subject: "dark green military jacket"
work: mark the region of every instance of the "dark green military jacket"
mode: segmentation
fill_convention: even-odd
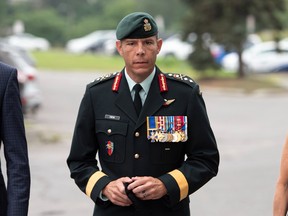
[[[127,81],[123,72],[117,73],[99,78],[87,86],[86,91],[80,106],[72,142],[71,151],[67,161],[72,177],[81,190],[89,196],[95,203],[94,215],[178,215],[189,215],[189,195],[196,191],[218,173],[219,155],[213,132],[210,125],[202,95],[197,84],[189,77],[178,74],[164,74],[157,68],[156,73],[139,117],[136,114]],[[149,201],[142,201],[144,208],[114,206],[109,201],[104,202],[98,197],[102,189],[111,181],[126,176],[130,177],[139,176],[151,176],[159,178],[166,186],[168,195],[159,200]],[[163,118],[165,123],[170,122],[166,129],[154,125],[157,134],[162,136],[151,136],[151,125],[147,121],[147,116],[153,119],[159,116]],[[173,116],[185,117],[186,126],[176,133],[175,128],[168,126],[174,123]],[[179,135],[184,133],[184,137]]]

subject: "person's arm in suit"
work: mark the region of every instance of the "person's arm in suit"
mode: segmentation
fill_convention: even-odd
[[[3,104],[1,116],[2,120],[2,127],[1,134],[4,147],[4,153],[6,161],[7,171],[7,198],[8,202],[7,211],[7,216],[24,216],[28,215],[28,208],[30,192],[30,172],[26,137],[25,133],[23,116],[18,83],[17,76],[17,70],[12,68],[7,67],[7,70],[11,70],[10,73],[3,99]]]

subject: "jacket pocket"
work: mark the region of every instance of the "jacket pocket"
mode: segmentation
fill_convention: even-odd
[[[150,143],[151,147],[151,154],[152,162],[155,164],[175,164],[179,163],[179,161],[183,160],[183,157],[181,153],[183,148],[183,143],[162,143],[156,142],[154,143]]]
[[[128,123],[104,119],[106,120],[96,120],[96,136],[98,141],[99,147],[99,154],[101,159],[108,162],[121,163],[123,163],[125,158],[126,146],[126,139],[128,127]]]

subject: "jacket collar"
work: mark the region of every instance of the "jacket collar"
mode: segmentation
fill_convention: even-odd
[[[146,122],[146,117],[154,115],[163,105],[165,102],[163,96],[161,95],[161,91],[159,85],[159,75],[163,73],[157,68],[156,67],[156,72],[151,84],[147,97],[143,106],[139,117],[138,117],[134,108],[133,103],[128,85],[127,81],[124,75],[124,71],[122,69],[122,77],[119,89],[118,90],[118,95],[115,104],[131,119],[136,123],[136,128],[140,127],[142,124]]]

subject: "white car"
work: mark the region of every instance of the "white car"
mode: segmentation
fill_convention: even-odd
[[[171,56],[176,58],[180,60],[186,60],[193,51],[193,47],[192,44],[189,43],[182,40],[180,35],[178,34],[176,34],[164,40],[162,46],[161,50],[158,56],[161,57],[167,57]]]
[[[115,30],[97,30],[85,36],[78,38],[69,40],[66,44],[66,50],[69,52],[78,54],[88,52],[101,52],[101,51],[105,52],[105,47],[103,47],[107,41],[114,41],[115,46],[116,36]]]
[[[279,48],[280,52],[277,51],[277,43],[274,41],[269,41],[256,44],[247,49],[244,50],[242,54],[243,64],[244,62],[244,68],[246,72],[261,72],[259,73],[268,72],[275,72],[283,70],[287,68],[288,62],[288,41],[283,40],[278,43]],[[221,63],[224,69],[230,72],[237,72],[239,65],[239,58],[237,53],[231,53],[226,55],[223,59]]]
[[[29,33],[18,33],[20,34],[11,35],[7,37],[6,38],[7,43],[10,45],[18,47],[25,50],[32,50],[47,51],[50,47],[50,42],[46,39],[41,37],[37,37]]]

